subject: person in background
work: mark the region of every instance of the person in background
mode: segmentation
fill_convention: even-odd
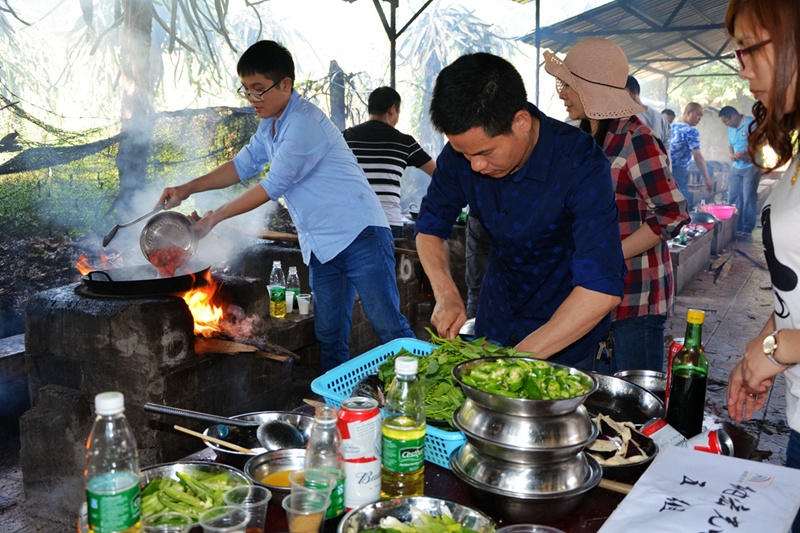
[[[753,117],[746,117],[741,114],[732,106],[725,106],[719,112],[719,117],[723,124],[728,127],[728,137],[730,157],[732,163],[732,167],[728,174],[729,203],[737,207],[739,211],[739,217],[737,223],[737,231],[740,236],[750,237],[756,225],[758,197],[758,188],[760,176],[759,170],[749,158],[747,154],[749,127],[753,121]]]
[[[650,128],[653,133],[663,145],[665,154],[669,157],[670,149],[671,127],[664,115],[652,108],[648,108],[644,111],[637,114],[641,121]],[[639,105],[643,105],[640,98],[640,85],[634,76],[628,75],[625,87],[633,101]]]
[[[294,91],[294,64],[290,51],[276,42],[263,40],[252,45],[241,56],[236,69],[242,83],[238,93],[248,100],[262,120],[248,144],[234,158],[206,174],[179,186],[165,188],[157,205],[166,202],[166,209],[175,207],[195,193],[229,187],[262,171],[267,162],[271,167],[263,180],[229,202],[205,214],[193,227],[202,238],[219,222],[251,210],[269,201],[283,197],[297,230],[303,258],[310,270],[310,284],[314,294],[315,331],[320,344],[320,355],[323,372],[349,360],[349,341],[355,297],[358,292],[367,317],[383,343],[397,338],[414,336],[399,308],[399,296],[395,273],[394,246],[387,219],[354,156],[339,131],[325,114]]]
[[[403,237],[403,223],[400,203],[401,195],[401,178],[408,165],[419,168],[431,176],[436,164],[412,136],[401,133],[395,127],[399,120],[401,98],[399,93],[391,87],[379,87],[370,94],[368,100],[369,121],[346,129],[343,133],[346,142],[352,150],[365,174],[370,185],[377,195],[388,220],[393,238]]]
[[[753,107],[755,125],[750,132],[747,151],[749,160],[759,164],[758,155],[767,144],[774,150],[777,160],[770,170],[790,164],[767,199],[761,213],[764,249],[772,283],[774,310],[758,336],[747,343],[743,358],[732,371],[729,378],[727,396],[729,415],[736,420],[750,419],[755,411],[764,407],[768,391],[778,374],[782,372],[786,381],[786,416],[791,432],[786,452],[786,466],[800,469],[800,365],[796,365],[800,360],[800,287],[797,282],[800,271],[800,241],[797,237],[797,230],[800,226],[800,153],[800,140],[797,135],[800,124],[800,8],[796,0],[731,0],[726,15],[726,30],[735,42],[735,52],[740,64],[739,76],[748,82],[756,102]],[[800,533],[800,520],[796,517],[792,531]]]
[[[695,126],[701,121],[703,114],[703,108],[699,103],[691,102],[685,107],[681,122],[672,124],[671,147],[670,156],[673,176],[690,207],[694,204],[694,196],[689,190],[689,181],[688,168],[693,156],[697,167],[704,181],[707,193],[713,193],[714,185],[708,172],[705,160],[700,150],[700,138],[699,133]]]
[[[676,116],[675,112],[671,109],[667,108],[663,110],[662,109],[661,113],[670,125],[673,123]]]
[[[611,162],[611,173],[620,214],[619,221],[623,252],[628,270],[622,303],[612,311],[611,329],[613,344],[609,369],[598,365],[595,370],[612,374],[618,371],[634,369],[663,371],[664,353],[664,326],[671,308],[674,288],[671,260],[667,241],[676,236],[689,219],[686,202],[671,175],[666,154],[656,135],[638,118],[643,108],[631,95],[626,83],[628,64],[624,51],[608,39],[593,37],[579,41],[571,48],[563,61],[545,50],[545,70],[555,77],[558,95],[565,103],[570,119],[580,120],[580,128],[591,134]]]
[[[533,353],[535,357],[590,369],[600,342],[610,326],[609,312],[621,302],[625,273],[619,229],[619,212],[614,197],[608,160],[588,135],[562,122],[549,118],[528,101],[522,77],[507,60],[485,53],[463,55],[441,71],[436,80],[430,108],[431,123],[450,140],[437,160],[437,167],[422,203],[416,225],[417,250],[437,301],[430,321],[442,337],[454,337],[466,320],[465,305],[451,276],[447,241],[457,216],[467,204],[490,238],[491,250],[477,311],[474,336]]]

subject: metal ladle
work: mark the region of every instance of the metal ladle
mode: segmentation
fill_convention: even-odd
[[[277,420],[263,423],[225,417],[150,403],[145,403],[143,407],[145,411],[166,415],[176,416],[226,426],[226,431],[220,432],[226,436],[237,433],[231,428],[236,428],[240,431],[247,432],[255,431],[259,442],[268,452],[288,448],[302,448],[305,443],[304,437],[296,427],[284,421]]]
[[[118,230],[132,225],[153,215],[164,209],[165,203],[156,208],[152,211],[146,214],[141,216],[130,222],[123,224],[116,224],[104,237],[102,242],[102,246],[106,247],[115,236]]]

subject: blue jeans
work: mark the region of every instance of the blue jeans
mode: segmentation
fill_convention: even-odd
[[[673,166],[672,175],[681,192],[687,200],[687,207],[690,209],[694,202],[693,192],[692,194],[689,190],[689,183],[688,168],[682,168]]]
[[[637,369],[663,371],[664,361],[664,335],[666,316],[658,315],[646,315],[639,317],[634,317],[611,322],[611,330],[614,341],[613,354],[611,361],[612,374],[619,371]]]
[[[760,176],[758,167],[752,166],[747,168],[741,169],[731,168],[728,175],[729,204],[736,206],[739,210],[739,216],[737,224],[737,232],[751,233],[756,226],[758,201],[757,194]]]
[[[790,437],[787,447],[786,454],[786,466],[795,469],[800,469],[800,433],[794,430],[791,430]],[[791,531],[794,533],[800,533],[800,513],[795,518]]]
[[[399,309],[399,296],[395,272],[394,243],[389,228],[367,226],[348,247],[331,260],[323,264],[312,254],[310,264],[310,285],[314,294],[315,333],[320,343],[320,356],[323,373],[349,360],[349,335],[352,328],[352,313],[356,295],[358,292],[366,315],[383,344],[398,338],[415,337],[406,319]]]

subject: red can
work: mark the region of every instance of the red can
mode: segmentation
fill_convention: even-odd
[[[666,370],[667,379],[666,384],[665,400],[664,401],[666,407],[670,392],[672,371],[672,365],[674,357],[680,350],[683,346],[685,341],[684,337],[674,338],[672,343],[669,348],[668,357],[668,362]]]
[[[362,397],[354,397],[342,401],[338,416],[338,428],[342,437],[342,453],[344,461],[345,479],[345,506],[348,511],[365,504],[380,500],[381,478],[381,439],[382,419],[377,400],[372,398]]]

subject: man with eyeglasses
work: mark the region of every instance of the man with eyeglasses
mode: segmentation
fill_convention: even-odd
[[[290,51],[274,41],[259,41],[246,50],[236,66],[242,85],[238,92],[251,103],[261,121],[250,141],[234,158],[206,174],[179,186],[165,188],[158,203],[166,202],[166,208],[175,207],[194,193],[229,187],[262,171],[268,162],[270,167],[265,178],[233,200],[205,214],[193,227],[201,238],[220,222],[251,210],[265,203],[282,197],[297,229],[303,258],[310,270],[310,282],[314,295],[315,331],[320,344],[320,357],[323,372],[349,360],[349,341],[355,297],[358,292],[366,315],[383,344],[399,337],[414,337],[406,319],[399,311],[399,296],[395,274],[394,246],[387,219],[376,196],[341,133],[323,112],[294,92],[294,64]]]
[[[701,105],[695,102],[691,102],[685,106],[681,122],[672,124],[670,148],[670,159],[672,166],[672,175],[691,208],[694,202],[694,195],[689,190],[688,168],[693,157],[703,179],[708,193],[713,193],[714,185],[708,172],[705,160],[700,150],[700,139],[699,132],[695,127],[701,120],[703,116],[703,109]]]

